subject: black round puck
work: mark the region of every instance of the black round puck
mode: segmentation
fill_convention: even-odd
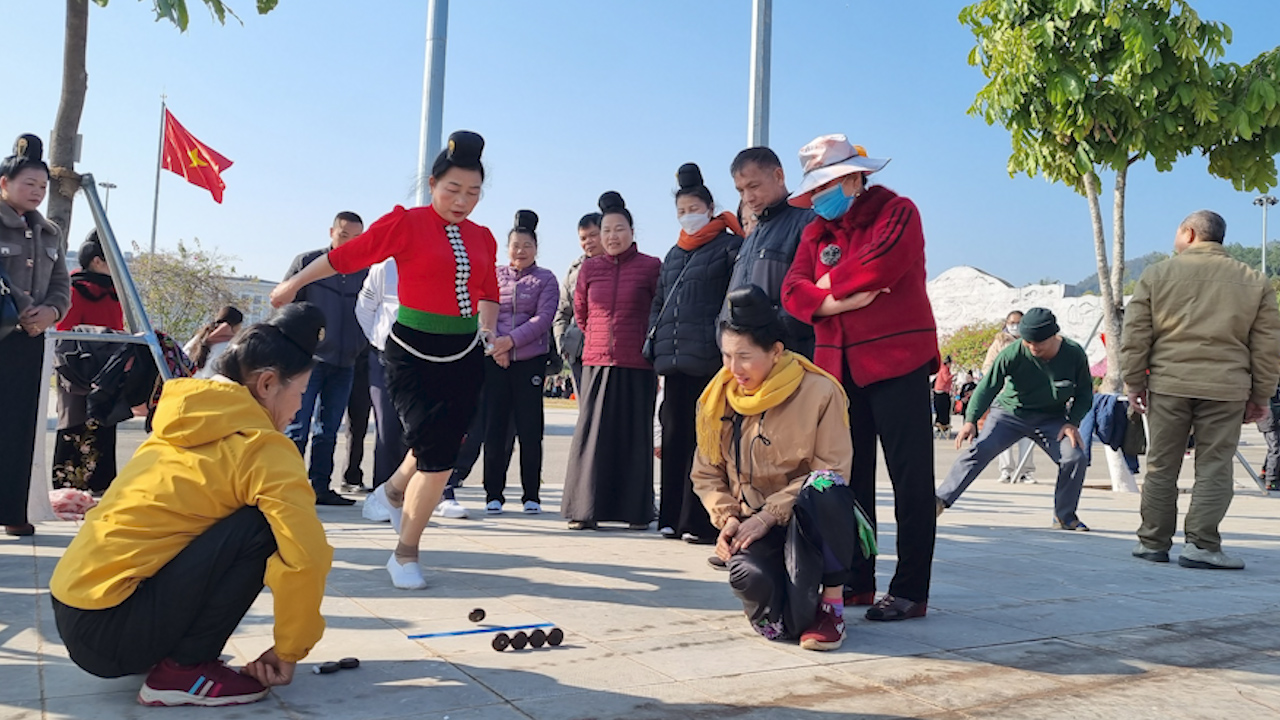
[[[341,669],[354,669],[360,667],[360,660],[354,657],[349,657],[339,660],[338,664]]]
[[[532,631],[529,635],[529,645],[534,648],[540,648],[547,642],[547,636],[544,630],[540,628]]]
[[[504,633],[499,633],[494,638],[491,644],[494,650],[501,652],[507,648],[511,643],[510,637]]]
[[[555,647],[561,645],[564,639],[564,633],[560,628],[555,627],[547,634],[547,643],[551,646]]]
[[[521,631],[515,634],[511,639],[511,647],[516,650],[521,650],[525,648],[528,643],[528,637],[525,632]]]
[[[474,623],[478,623],[484,620],[486,616],[486,612],[481,608],[474,608],[468,615],[469,620]]]

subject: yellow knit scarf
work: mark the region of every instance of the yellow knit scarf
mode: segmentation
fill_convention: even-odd
[[[723,459],[721,448],[721,430],[723,422],[723,410],[726,399],[734,411],[743,416],[759,415],[780,405],[795,393],[807,372],[821,375],[835,384],[845,401],[844,423],[848,425],[847,396],[838,380],[801,355],[786,350],[782,355],[762,385],[754,391],[748,392],[742,388],[728,369],[722,368],[705,389],[698,402],[696,435],[699,453],[710,463],[719,464]]]

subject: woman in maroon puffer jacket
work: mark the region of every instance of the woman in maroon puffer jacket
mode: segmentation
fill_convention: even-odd
[[[606,253],[588,260],[581,266],[574,295],[574,316],[585,337],[583,382],[579,392],[580,415],[570,454],[561,510],[571,529],[594,529],[600,521],[622,521],[634,530],[647,530],[654,514],[652,424],[657,389],[656,376],[642,352],[661,264],[657,258],[640,253],[634,244],[633,221],[620,194],[610,191],[600,197],[602,243]]]

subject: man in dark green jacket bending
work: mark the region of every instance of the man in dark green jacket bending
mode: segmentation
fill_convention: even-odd
[[[1045,308],[1031,308],[1019,323],[1021,340],[1003,350],[975,390],[965,415],[965,422],[956,440],[957,449],[967,440],[977,439],[957,459],[937,492],[938,513],[951,506],[994,458],[1023,438],[1034,440],[1059,467],[1055,493],[1054,528],[1083,531],[1090,529],[1075,515],[1088,465],[1078,427],[1092,407],[1092,384],[1087,357],[1081,346],[1060,336],[1055,316]],[[980,435],[975,424],[990,408],[991,412]]]

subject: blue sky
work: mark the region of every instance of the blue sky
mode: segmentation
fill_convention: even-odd
[[[426,1],[283,0],[270,16],[254,15],[252,0],[229,0],[245,21],[220,27],[196,7],[188,34],[153,20],[149,1],[114,0],[106,10],[91,5],[88,58],[89,90],[83,119],[84,151],[79,169],[120,186],[111,195],[111,217],[119,237],[148,245],[161,93],[168,93],[170,110],[197,137],[234,161],[222,206],[169,172],[162,175],[159,242],[163,248],[193,237],[235,259],[238,272],[277,280],[295,254],[327,243],[326,229],[337,210],[354,210],[370,221],[413,197],[418,147]],[[595,0],[454,0],[450,9],[444,127],[474,129],[486,137],[487,188],[473,219],[503,237],[517,208],[540,213],[541,263],[560,274],[578,252],[574,225],[604,190],[619,190],[633,209],[640,248],[661,257],[675,241],[674,172],[682,162],[698,162],[721,206],[737,208],[727,165],[746,142],[751,0]],[[985,79],[964,61],[973,39],[955,18],[964,2],[876,3],[859,0],[776,0],[774,7],[771,145],[782,158],[792,187],[800,177],[796,151],[816,135],[843,131],[875,156],[894,158],[877,181],[915,199],[924,219],[931,277],[958,264],[973,264],[1018,284],[1050,277],[1073,283],[1095,271],[1087,204],[1070,190],[1036,179],[1007,176],[1008,134],[964,113]],[[1201,206],[1218,210],[1228,221],[1228,241],[1258,244],[1262,219],[1250,196],[1207,174],[1205,160],[1191,157],[1163,175],[1146,163],[1130,171],[1128,213],[1129,256],[1170,248],[1179,219]],[[58,105],[64,3],[47,0],[3,0],[0,25],[26,37],[0,120],[0,142],[27,131],[47,136]],[[1236,36],[1226,58],[1242,63],[1276,43],[1280,3],[1199,0],[1193,4],[1203,17],[1228,22]],[[79,201],[71,235],[73,248],[91,226]]]

